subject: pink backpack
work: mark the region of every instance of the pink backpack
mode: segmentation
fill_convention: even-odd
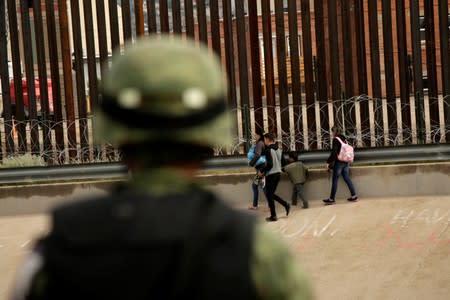
[[[345,143],[338,137],[335,138],[341,143],[341,148],[337,158],[338,158],[339,161],[347,162],[348,163],[352,163],[354,159],[354,150],[352,146],[347,143]]]

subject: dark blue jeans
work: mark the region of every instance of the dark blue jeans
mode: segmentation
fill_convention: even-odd
[[[347,185],[352,196],[356,195],[355,189],[349,175],[349,164],[344,162],[336,161],[333,169],[332,180],[332,184],[330,196],[330,199],[335,200],[335,197],[337,189],[339,176],[342,174],[342,176],[344,180]]]

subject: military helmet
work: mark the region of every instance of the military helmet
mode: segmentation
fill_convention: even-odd
[[[226,77],[222,71],[220,59],[205,46],[188,38],[161,36],[143,37],[125,47],[123,54],[119,50],[114,53],[110,67],[105,72],[102,81],[102,93],[99,110],[96,116],[95,124],[97,137],[116,145],[138,144],[161,140],[210,147],[229,144],[231,140],[231,120],[225,106],[225,99],[227,88]]]

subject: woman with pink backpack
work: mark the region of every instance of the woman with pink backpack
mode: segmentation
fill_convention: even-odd
[[[353,202],[358,200],[355,189],[349,174],[349,165],[353,160],[353,149],[348,143],[340,128],[334,125],[331,130],[332,136],[332,150],[327,160],[326,168],[328,171],[332,170],[332,185],[330,194],[329,198],[323,200],[325,205],[330,205],[335,204],[335,197],[337,190],[339,176],[342,175],[344,180],[347,185],[351,195],[347,200]]]

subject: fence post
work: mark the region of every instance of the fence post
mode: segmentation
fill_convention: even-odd
[[[247,104],[244,104],[243,107],[243,122],[244,136],[245,142],[244,149],[246,153],[249,148],[250,148],[251,144],[251,137],[250,130],[251,132],[250,125],[250,112],[249,108]]]
[[[418,144],[422,144],[424,143],[424,139],[423,135],[424,131],[424,126],[423,121],[424,123],[423,112],[423,108],[421,99],[420,92],[416,92],[415,95],[416,118],[416,127],[418,142]]]

